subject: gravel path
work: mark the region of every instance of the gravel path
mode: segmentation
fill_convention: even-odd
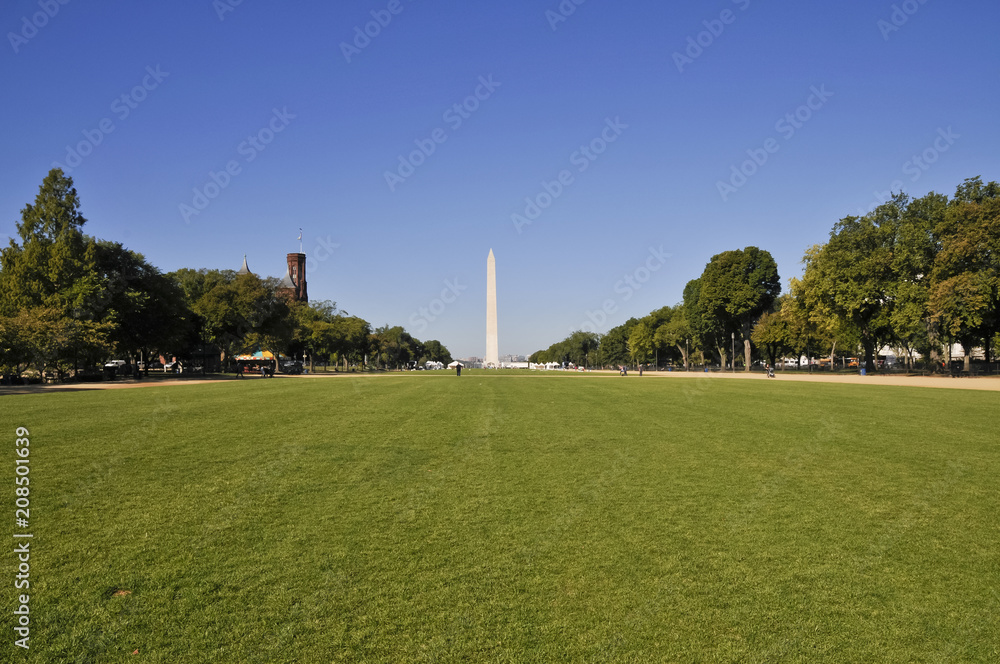
[[[777,371],[775,381],[789,382],[854,384],[996,391],[1000,391],[1000,377],[952,378],[948,376],[860,375],[813,374]],[[226,377],[222,378],[192,379],[182,378],[163,380],[127,380],[108,382],[69,384],[13,386],[0,386],[0,395],[31,394],[54,392],[142,388],[162,386],[180,386],[213,383],[228,383],[235,384],[256,379],[251,377],[243,378]],[[643,378],[674,380],[686,380],[702,378],[725,380],[768,380],[762,373],[696,372],[662,372],[644,372]],[[394,374],[312,374],[301,376],[278,376],[279,379],[288,380],[317,378],[356,377],[376,378],[380,376]],[[617,371],[591,371],[587,374],[605,377],[618,377]],[[638,372],[629,371],[628,379],[639,378]],[[498,373],[497,377],[515,378],[520,376]],[[482,374],[475,375],[481,378]]]

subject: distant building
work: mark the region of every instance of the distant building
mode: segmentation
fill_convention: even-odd
[[[468,358],[463,358],[459,360],[465,368],[483,368],[484,364],[482,359],[477,357],[470,357]]]
[[[293,301],[308,302],[306,274],[306,255],[302,253],[289,253],[286,257],[287,264],[286,275],[281,281],[277,289],[277,293],[287,297]],[[237,275],[253,274],[248,265],[245,254],[242,266],[238,271]]]
[[[306,275],[306,255],[302,253],[290,253],[286,255],[287,265],[287,272],[278,289],[278,293],[288,296],[291,300],[296,301],[308,302]]]

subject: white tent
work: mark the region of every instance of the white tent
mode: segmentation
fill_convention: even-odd
[[[455,368],[460,366],[463,367],[465,366],[461,363],[457,361],[453,361],[452,363],[448,364],[448,368]]]

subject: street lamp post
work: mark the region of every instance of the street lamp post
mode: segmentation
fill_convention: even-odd
[[[689,341],[687,338],[685,341],[685,371],[689,371],[689,365],[690,361],[689,354]]]
[[[732,336],[732,353],[731,364],[732,372],[735,373],[735,332],[733,332],[731,336]]]

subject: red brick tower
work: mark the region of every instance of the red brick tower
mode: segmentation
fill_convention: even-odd
[[[302,253],[288,253],[287,258],[288,270],[286,279],[290,279],[290,284],[293,291],[292,296],[294,300],[308,302],[306,275],[306,255]]]

